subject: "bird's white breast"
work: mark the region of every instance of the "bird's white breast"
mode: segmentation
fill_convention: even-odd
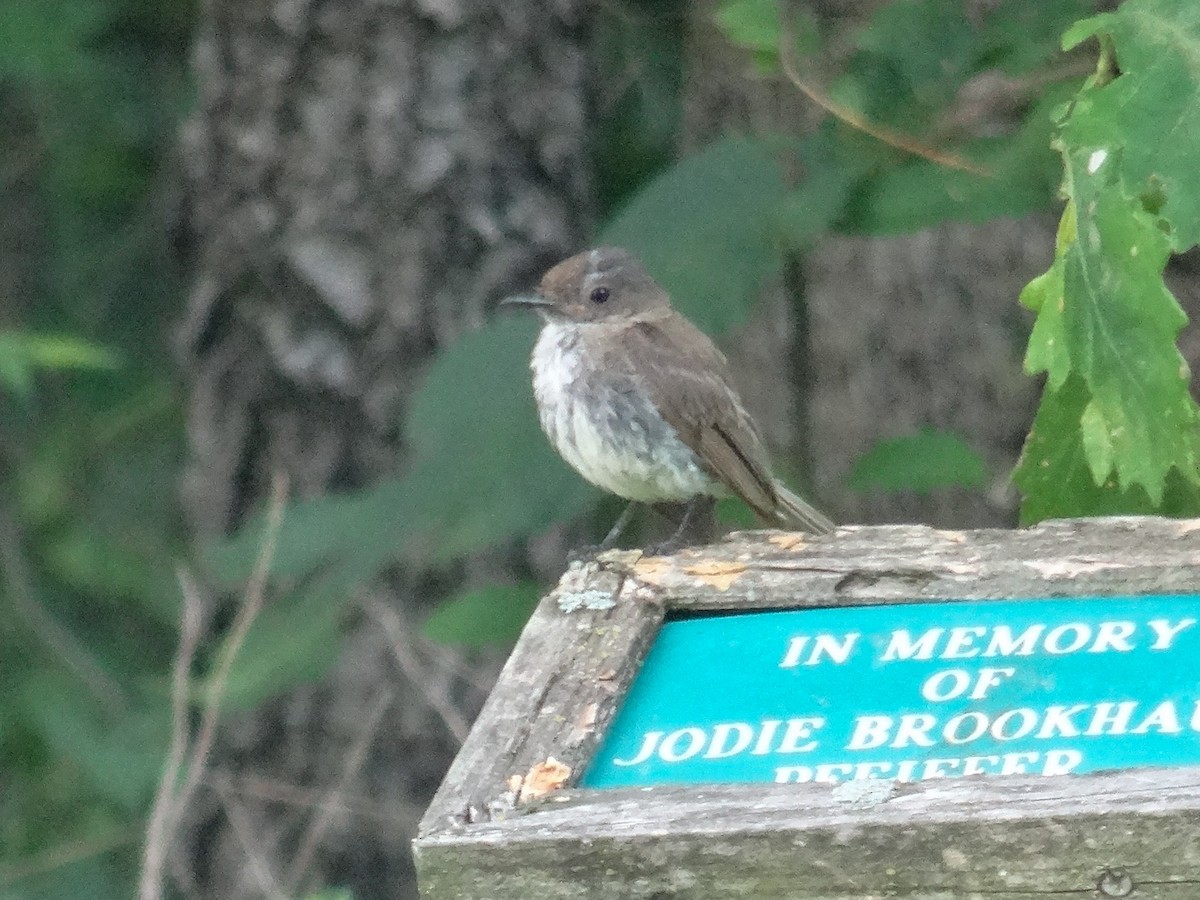
[[[680,501],[702,494],[719,492],[719,485],[702,469],[696,457],[628,377],[602,369],[588,348],[588,335],[582,331],[595,325],[549,322],[543,327],[532,356],[533,383],[542,427],[559,454],[588,481],[619,496],[644,502]]]

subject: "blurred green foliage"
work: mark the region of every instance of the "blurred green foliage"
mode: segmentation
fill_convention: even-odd
[[[1160,280],[1166,258],[1196,244],[1200,141],[1193,116],[1200,83],[1185,61],[1200,55],[1200,18],[1189,0],[1130,0],[1117,12],[1070,27],[1094,7],[1088,0],[1010,0],[966,16],[959,0],[893,0],[849,32],[806,11],[790,24],[801,64],[823,72],[837,61],[830,97],[877,122],[990,170],[986,177],[896,148],[830,118],[814,134],[724,138],[677,163],[687,6],[678,0],[632,0],[601,9],[597,35],[605,126],[595,146],[598,194],[608,220],[596,239],[635,249],[693,319],[717,336],[744,322],[762,281],[826,233],[887,234],[1049,208],[1066,173],[1067,208],[1054,267],[1022,297],[1038,314],[1027,363],[1049,380],[1019,474],[1026,518],[1107,511],[1197,512],[1195,416],[1174,342],[1182,317]],[[19,300],[0,334],[0,587],[6,612],[0,632],[0,897],[130,897],[144,818],[167,741],[169,668],[176,640],[179,594],[170,567],[184,551],[175,500],[182,450],[181,403],[166,340],[183,286],[170,263],[163,210],[173,177],[166,162],[189,97],[185,61],[195,5],[171,0],[0,0],[0,110],[13,125],[0,150],[4,186],[33,198],[34,294]],[[256,621],[230,675],[227,706],[247,707],[322,673],[336,658],[343,602],[355,587],[396,561],[442,566],[595,511],[605,501],[555,457],[537,428],[526,368],[535,322],[506,317],[462,338],[432,363],[404,424],[413,459],[408,473],[363,492],[293,503],[284,520],[273,573],[291,586]],[[851,488],[920,491],[982,484],[989,476],[966,437],[924,430],[867,447],[852,471]],[[475,645],[512,639],[532,607],[537,585],[472,586],[444,603],[423,626],[435,639]],[[717,9],[717,24],[762,77],[782,78],[778,0],[730,0]],[[207,552],[210,568],[234,586],[247,576],[263,534],[261,519]],[[1058,40],[1069,27],[1070,41],[1103,37],[1102,72],[1080,91],[1082,73],[1064,62]],[[1011,114],[983,129],[972,116],[980,90],[1006,90]],[[746,511],[721,504],[726,514],[745,523]],[[484,403],[475,385],[492,386]]]
[[[423,633],[434,640],[476,646],[492,643],[510,643],[515,641],[541,595],[539,586],[531,582],[525,582],[515,585],[497,585],[463,593],[442,603],[424,623]]]
[[[69,336],[36,334],[16,331],[0,332],[0,389],[17,395],[24,400],[31,399],[34,375],[37,370],[108,369],[117,367],[117,357],[106,349]]]
[[[7,898],[128,898],[136,875],[144,817],[162,765],[170,721],[164,682],[177,639],[178,595],[171,568],[184,549],[175,499],[182,451],[180,400],[166,337],[182,288],[165,253],[162,170],[189,95],[184,64],[195,7],[177,0],[0,0],[0,112],[6,124],[0,143],[1,204],[25,203],[23,214],[6,222],[10,240],[0,265],[27,267],[28,295],[0,298],[0,451],[0,684],[0,896]]]
[[[912,491],[924,494],[939,488],[950,487],[980,488],[985,482],[985,469],[983,461],[958,435],[925,427],[914,435],[880,441],[853,463],[847,484],[854,490]]]

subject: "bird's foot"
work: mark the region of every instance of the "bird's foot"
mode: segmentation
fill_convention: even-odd
[[[567,559],[569,564],[586,561],[595,557],[604,552],[615,548],[616,543],[628,524],[639,505],[636,501],[631,501],[626,507],[606,536],[599,544],[585,545],[568,552]]]
[[[715,506],[715,498],[705,495],[700,495],[689,501],[684,508],[682,517],[672,535],[665,541],[648,546],[644,551],[646,555],[657,556],[671,555],[682,549],[704,543],[710,538],[713,527]]]
[[[583,545],[567,551],[567,559],[568,565],[573,565],[579,563],[584,563],[593,560],[602,553],[612,548],[602,543],[597,544],[591,544]]]
[[[644,555],[649,556],[667,556],[672,555],[688,547],[696,545],[696,541],[677,537],[673,537],[665,541],[649,545],[643,550]]]

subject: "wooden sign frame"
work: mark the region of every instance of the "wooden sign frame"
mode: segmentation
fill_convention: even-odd
[[[783,532],[748,532],[668,557],[645,557],[637,551],[615,551],[571,568],[534,614],[423,821],[414,848],[422,894],[428,900],[672,897],[702,898],[1001,897],[1011,900],[1057,897],[1136,897],[1189,900],[1200,897],[1200,767],[1145,769],[1057,777],[1009,776],[928,781],[859,791],[827,784],[724,784],[589,790],[575,788],[669,611],[741,611],[948,601],[1200,592],[1200,520],[1116,517],[1048,522],[1025,530],[938,531],[924,526],[847,527],[821,539]]]

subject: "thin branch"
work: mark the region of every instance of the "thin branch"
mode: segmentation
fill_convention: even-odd
[[[4,587],[13,608],[25,621],[32,631],[87,688],[95,699],[110,713],[122,713],[128,708],[128,699],[118,682],[109,675],[90,651],[37,600],[22,548],[23,542],[21,531],[16,522],[7,512],[0,512],[0,570],[3,574]]]
[[[138,895],[141,900],[158,900],[162,897],[163,874],[173,833],[171,825],[178,818],[175,794],[175,788],[183,767],[188,745],[188,682],[201,632],[204,605],[198,587],[188,573],[181,566],[177,571],[183,602],[180,645],[173,664],[172,685],[172,735],[166,764],[159,782],[146,835]]]
[[[202,606],[193,581],[181,580],[184,591],[184,616],[180,646],[174,666],[173,699],[173,730],[171,751],[159,788],[147,833],[144,870],[139,881],[139,900],[161,900],[163,889],[163,865],[170,852],[180,822],[202,779],[215,738],[220,716],[220,708],[233,663],[263,605],[267,581],[275,552],[287,496],[287,477],[278,473],[273,478],[266,533],[252,573],[245,589],[229,635],[222,648],[217,669],[210,681],[196,737],[185,762],[174,758],[176,741],[181,734],[185,748],[187,743],[187,683],[195,648],[189,641],[198,640],[198,635],[189,635],[189,615],[198,616]],[[177,793],[173,790],[184,767],[188,773]]]
[[[370,708],[354,744],[350,749],[343,763],[342,770],[335,784],[330,788],[305,832],[299,848],[291,863],[291,871],[286,882],[290,894],[297,895],[308,873],[315,855],[339,808],[345,808],[339,799],[349,788],[360,772],[385,713],[392,703],[395,695],[393,689],[385,688],[379,694]]]
[[[227,785],[218,777],[215,788],[221,799],[223,808],[236,836],[240,843],[249,864],[249,869],[256,881],[263,896],[275,900],[288,900],[288,896],[271,870],[270,864],[259,849],[257,830],[250,821],[243,808],[228,789]]]
[[[22,880],[47,873],[79,861],[111,852],[137,840],[139,832],[135,827],[116,831],[98,838],[82,841],[75,841],[54,847],[30,857],[16,860],[0,868],[0,889],[7,888]]]
[[[943,166],[987,177],[994,175],[991,170],[953,153],[947,153],[928,146],[917,139],[868,120],[856,111],[837,103],[821,88],[800,75],[795,55],[795,36],[792,26],[795,10],[794,0],[784,0],[780,7],[780,57],[782,70],[790,82],[808,98],[831,115],[849,126],[893,147]]]
[[[412,830],[424,811],[423,807],[413,803],[384,805],[362,795],[344,792],[332,797],[325,792],[265,778],[235,777],[230,773],[222,771],[205,777],[202,785],[215,788],[215,778],[219,776],[235,796],[253,798],[259,801],[284,805],[292,808],[310,810],[327,810],[332,814],[345,813],[357,818],[391,826],[393,833]]]
[[[187,778],[179,793],[174,821],[170,824],[173,831],[183,810],[187,807],[201,779],[214,741],[227,682],[234,662],[254,622],[263,606],[267,581],[274,556],[286,501],[287,477],[278,472],[273,478],[267,526],[263,543],[226,642],[221,651],[219,665],[209,684],[204,709],[189,763]]]
[[[412,684],[420,690],[429,706],[438,714],[450,733],[461,746],[470,729],[470,722],[455,706],[447,692],[436,690],[429,680],[427,672],[415,657],[404,626],[398,614],[393,608],[373,597],[363,599],[362,604],[367,613],[386,634],[393,657],[401,671]]]

